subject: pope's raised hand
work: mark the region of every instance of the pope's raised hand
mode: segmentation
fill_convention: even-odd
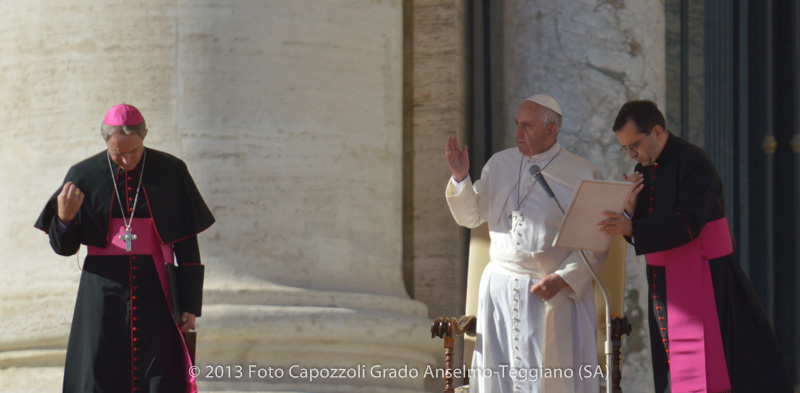
[[[459,182],[463,180],[467,177],[469,169],[468,147],[466,145],[462,148],[459,147],[457,137],[453,136],[450,136],[447,141],[445,154],[448,166],[455,180]]]
[[[635,184],[635,186],[628,198],[625,209],[629,216],[633,216],[635,209],[636,205],[637,197],[643,188],[643,175],[639,172],[635,172],[629,176],[624,173],[622,175],[624,181],[627,181]]]
[[[63,187],[61,193],[57,196],[58,212],[58,216],[62,223],[69,225],[77,213],[85,197],[84,193],[69,180]]]

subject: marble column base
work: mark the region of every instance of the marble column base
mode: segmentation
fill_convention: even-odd
[[[425,390],[425,375],[429,365],[436,365],[441,351],[440,344],[430,338],[429,327],[431,322],[422,303],[397,297],[284,288],[279,289],[206,292],[206,297],[217,300],[230,296],[238,304],[222,304],[214,301],[203,309],[205,315],[198,324],[197,368],[199,367],[198,386],[201,391],[216,391],[335,392],[419,392]],[[269,305],[241,303],[269,298]]]

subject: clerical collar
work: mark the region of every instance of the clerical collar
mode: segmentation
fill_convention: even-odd
[[[561,149],[560,143],[556,139],[556,142],[547,151],[529,156],[528,157],[531,161],[536,162],[540,162],[544,161],[545,162],[549,161],[559,153]]]
[[[140,159],[136,166],[134,169],[135,170],[127,171],[120,167],[117,163],[112,160],[111,159],[111,163],[114,173],[119,173],[120,169],[123,172],[136,172],[137,170],[140,172],[142,171],[143,161],[141,158]],[[144,155],[146,153],[143,153],[143,157]]]

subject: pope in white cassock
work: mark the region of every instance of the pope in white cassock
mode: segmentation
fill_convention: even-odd
[[[599,379],[594,377],[597,366],[596,323],[591,274],[581,260],[577,251],[553,248],[552,244],[562,220],[562,214],[535,179],[537,165],[562,205],[568,204],[579,179],[602,179],[600,169],[563,148],[557,140],[562,118],[560,106],[551,96],[540,94],[528,98],[519,107],[515,115],[517,148],[510,148],[494,154],[483,167],[481,178],[473,183],[468,174],[469,164],[467,146],[460,148],[456,137],[450,137],[446,146],[446,159],[453,176],[447,184],[446,197],[453,216],[459,225],[474,228],[487,221],[490,233],[490,261],[482,274],[479,291],[477,335],[471,373],[470,392],[490,393],[509,392],[599,392]],[[587,252],[588,259],[597,269],[607,255]]]

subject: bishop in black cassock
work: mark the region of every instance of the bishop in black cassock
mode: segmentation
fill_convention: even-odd
[[[196,235],[213,224],[214,219],[196,187],[183,161],[171,155],[142,146],[147,131],[143,117],[135,107],[121,103],[109,110],[101,128],[109,148],[71,167],[63,183],[46,204],[34,226],[49,234],[51,247],[60,255],[74,255],[82,243],[89,248],[84,262],[68,345],[63,392],[196,392],[194,378],[189,371],[191,366],[181,332],[194,328],[194,318],[201,315],[203,272]],[[177,260],[177,288],[171,288],[164,265]],[[172,290],[177,291],[182,312],[177,322],[173,317]]]
[[[663,115],[651,101],[631,101],[621,108],[613,128],[624,151],[638,162],[633,175],[623,178],[638,184],[624,214],[607,213],[611,218],[600,222],[607,233],[624,235],[634,247],[637,255],[646,255],[649,294],[649,322],[654,374],[655,392],[792,392],[791,383],[774,334],[754,291],[735,258],[724,206],[721,181],[711,160],[701,149],[667,132]]]

